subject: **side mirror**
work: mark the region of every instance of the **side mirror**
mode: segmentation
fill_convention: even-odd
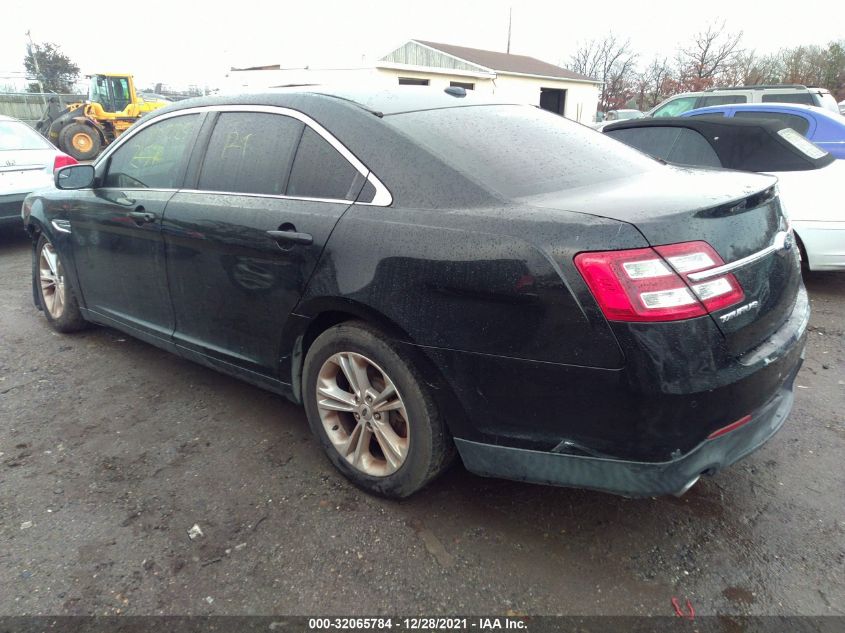
[[[72,190],[88,188],[92,187],[95,179],[95,171],[93,166],[89,164],[77,164],[64,167],[58,170],[55,174],[54,179],[56,188],[63,190]]]

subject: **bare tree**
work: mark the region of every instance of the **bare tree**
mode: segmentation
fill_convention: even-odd
[[[581,45],[571,58],[570,69],[581,74],[594,78],[602,82],[599,107],[603,110],[622,105],[634,94],[635,66],[637,54],[631,51],[630,40],[621,41],[611,31],[603,40],[592,40]]]
[[[724,75],[732,69],[742,51],[740,44],[743,35],[742,31],[731,33],[725,32],[725,20],[720,23],[711,23],[706,30],[695,35],[690,46],[680,49],[677,59],[681,81],[687,90],[699,90],[711,86]]]
[[[662,59],[655,57],[643,72],[638,74],[636,82],[637,102],[639,109],[644,111],[650,109],[672,93],[674,86],[673,70],[666,57]]]

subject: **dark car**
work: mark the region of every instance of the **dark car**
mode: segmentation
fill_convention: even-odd
[[[686,112],[680,116],[693,118],[704,117],[711,118],[715,116],[738,120],[757,120],[762,119],[779,121],[791,127],[816,145],[836,158],[845,160],[845,118],[835,110],[797,104],[785,104],[770,103],[766,104],[736,104],[725,106],[701,108]]]
[[[527,481],[593,488],[633,496],[676,493],[756,449],[780,428],[792,405],[792,383],[801,363],[809,310],[792,241],[771,177],[670,167],[578,124],[529,106],[492,103],[481,97],[426,89],[359,93],[313,90],[202,99],[171,105],[142,120],[104,152],[96,164],[60,169],[53,192],[33,194],[25,203],[24,222],[34,241],[34,298],[55,330],[70,332],[89,322],[104,324],[302,403],[313,431],[336,467],[362,488],[389,496],[408,496],[443,471],[457,452],[470,472]]]
[[[619,122],[605,128],[606,134],[654,157],[681,165],[765,172],[778,178],[779,195],[787,212],[806,270],[845,270],[845,217],[840,200],[842,183],[845,178],[845,161],[839,160],[806,139],[786,121],[772,119],[726,118],[717,115],[658,119],[652,118],[634,122]]]

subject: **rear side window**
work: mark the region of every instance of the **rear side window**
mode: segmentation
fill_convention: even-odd
[[[721,162],[712,147],[701,134],[694,130],[676,127],[644,127],[609,131],[607,134],[620,141],[650,155],[676,164],[693,166],[714,167],[722,167]]]
[[[723,105],[739,103],[746,103],[747,99],[745,95],[737,94],[735,95],[729,95],[707,96],[701,97],[696,107],[718,106]]]
[[[199,120],[199,114],[172,117],[153,124],[140,131],[115,150],[109,159],[109,163],[104,182],[104,187],[173,189],[181,186],[186,161],[195,141]]]
[[[801,134],[805,135],[809,128],[809,121],[802,116],[780,112],[739,111],[735,113],[734,118],[747,119],[759,119],[774,120],[784,124]]]
[[[802,93],[777,93],[773,94],[767,93],[762,96],[762,102],[767,103],[789,103],[809,105],[815,105],[811,95],[807,92]]]
[[[225,112],[220,114],[210,138],[197,186],[199,190],[255,194],[283,195],[286,189],[292,161],[304,124],[296,119],[278,114],[247,112]]]
[[[287,195],[297,197],[315,198],[354,201],[363,184],[363,180],[356,168],[324,139],[310,128],[306,126],[291,172]]]
[[[505,197],[514,198],[563,190],[616,179],[659,168],[659,164],[638,153],[627,149],[601,133],[535,107],[515,105],[486,105],[471,107],[458,107],[421,111],[385,116],[384,120],[457,171],[488,189]]]

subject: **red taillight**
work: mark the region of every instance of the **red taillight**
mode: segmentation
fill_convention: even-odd
[[[78,164],[78,161],[72,157],[63,153],[57,152],[55,157],[54,162],[53,168],[54,172],[60,168],[70,165]]]
[[[738,420],[726,426],[719,429],[708,435],[707,439],[713,439],[720,436],[728,433],[737,429],[746,424],[752,420],[752,415],[746,415]]]
[[[744,293],[735,277],[729,273],[698,283],[688,280],[688,274],[722,266],[724,262],[710,245],[702,241],[697,241],[647,248],[617,251],[587,252],[578,254],[574,261],[607,318],[616,321],[669,321],[701,316],[744,300]]]

